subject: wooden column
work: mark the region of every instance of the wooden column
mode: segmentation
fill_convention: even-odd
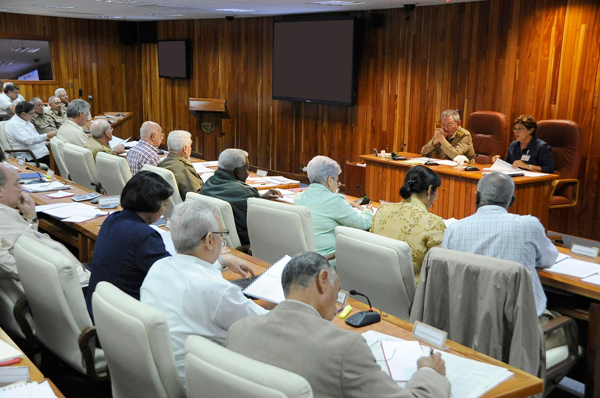
[[[229,119],[230,117],[225,99],[189,98],[189,111],[196,117],[196,127],[193,133],[194,146],[193,147],[193,155],[208,160],[216,160],[219,153],[217,146],[219,137],[221,137],[225,134],[222,130],[222,119]]]

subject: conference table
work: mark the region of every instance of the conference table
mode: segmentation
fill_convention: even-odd
[[[482,169],[492,165],[475,164],[479,171],[465,171],[461,168],[443,165],[433,166],[427,166],[441,177],[440,196],[429,211],[445,219],[455,218],[460,219],[476,213],[475,195],[477,184],[483,175]],[[405,175],[410,168],[416,166],[405,161],[398,161],[370,154],[371,155],[361,155],[360,159],[366,163],[365,186],[366,194],[374,201],[398,202],[402,200],[399,192],[404,182]],[[540,177],[514,177],[516,202],[509,208],[509,212],[524,215],[532,215],[538,218],[544,226],[548,228],[549,216],[550,194],[552,189],[551,182],[560,177],[556,174],[550,174]],[[422,156],[418,154],[403,152],[397,154],[410,159]]]
[[[448,352],[463,357],[505,368],[514,373],[514,377],[502,383],[486,393],[481,397],[527,397],[541,392],[543,387],[542,380],[527,373],[488,356],[447,339]],[[338,327],[360,333],[371,330],[390,335],[407,340],[415,340],[411,337],[413,325],[388,313],[382,312],[382,321],[375,324],[360,328],[352,328],[336,316],[333,321]],[[233,249],[235,255],[247,261],[252,267],[256,274],[262,273],[271,264]],[[369,306],[349,297],[346,303],[352,305],[353,309],[349,316],[360,311],[368,310]],[[239,275],[227,270],[223,275],[227,280],[240,279]],[[257,299],[257,303],[269,309],[273,308],[274,304]]]
[[[47,380],[55,395],[59,398],[65,398],[65,397],[54,384],[50,379],[45,378],[41,372],[32,362],[28,357],[24,354],[20,362],[7,366],[27,366],[29,369],[31,382],[36,382],[40,383]],[[0,339],[22,352],[22,351],[6,333],[1,327],[0,329]]]

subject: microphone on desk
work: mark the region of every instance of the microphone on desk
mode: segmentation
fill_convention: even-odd
[[[479,155],[480,154],[475,154],[475,155],[472,160],[472,161],[469,166],[465,167],[464,171],[478,171],[480,170],[476,167],[471,165],[475,163],[475,157],[476,159]]]
[[[108,195],[107,191],[103,188],[101,184],[97,184],[93,182],[91,182],[91,185],[95,187],[97,191],[99,190],[101,194],[106,196]]]
[[[436,151],[435,147],[433,150],[428,153],[425,157],[427,157],[429,158],[427,162],[424,163],[424,165],[432,166],[436,166],[440,165],[436,162],[431,160],[431,155]]]
[[[349,325],[355,327],[361,327],[369,325],[375,323],[380,322],[381,318],[380,314],[374,311],[371,304],[369,299],[366,295],[359,292],[355,290],[351,290],[348,292],[352,295],[359,295],[364,297],[368,300],[369,310],[367,311],[363,311],[346,318],[345,322]]]
[[[407,160],[408,158],[403,156],[399,156],[396,152],[392,152],[391,156],[393,160]],[[397,152],[401,152],[403,148],[408,144],[406,143],[404,143]]]
[[[34,172],[38,174],[39,177],[30,181],[27,182],[27,184],[32,184],[37,183],[46,182],[46,179],[44,179],[42,174],[38,171],[34,169],[27,166],[26,165],[26,169]]]
[[[355,200],[354,203],[361,205],[366,205],[370,203],[371,203],[371,201],[368,197],[366,193],[366,191],[363,186],[356,184],[358,185],[355,185],[356,188],[363,189],[364,196]]]

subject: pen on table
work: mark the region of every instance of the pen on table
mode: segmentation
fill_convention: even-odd
[[[429,353],[430,357],[432,354],[433,356],[434,350],[433,346],[430,346],[430,355]]]
[[[345,308],[343,307],[344,306],[340,307],[336,313],[337,314],[338,314]]]

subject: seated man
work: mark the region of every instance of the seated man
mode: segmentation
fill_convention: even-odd
[[[237,230],[242,247],[250,244],[247,229],[247,199],[251,197],[260,197],[257,189],[244,183],[249,175],[248,167],[249,169],[248,153],[240,149],[229,148],[223,151],[220,155],[218,161],[218,169],[213,176],[208,179],[200,191],[201,194],[217,198],[229,202],[232,207]],[[284,196],[277,190],[271,189],[261,196],[268,199]]]
[[[417,363],[418,370],[408,382],[405,389],[398,386],[392,378],[381,370],[364,338],[356,332],[341,329],[330,322],[336,314],[336,301],[339,288],[339,279],[334,269],[322,255],[312,252],[307,252],[295,255],[283,270],[282,283],[286,299],[267,315],[243,319],[231,326],[227,339],[227,348],[256,360],[282,368],[300,375],[310,383],[315,397],[449,397],[451,384],[445,378],[445,364],[439,353],[426,357],[421,357]]]
[[[49,150],[46,145],[46,140],[55,136],[57,132],[51,132],[44,134],[39,134],[36,130],[34,126],[30,121],[33,117],[34,113],[34,106],[30,103],[26,101],[21,101],[16,106],[16,115],[7,122],[5,126],[5,131],[7,140],[14,150],[21,149],[30,149],[40,163],[50,164]],[[25,152],[15,154],[18,159],[24,159],[30,162],[34,160],[30,154]]]
[[[66,113],[69,103],[69,98],[67,93],[65,89],[63,88],[59,88],[55,90],[55,96],[59,98],[60,102],[60,105],[64,113],[65,112]]]
[[[475,157],[475,153],[470,132],[460,126],[461,122],[460,115],[457,111],[449,109],[443,112],[441,116],[441,128],[436,128],[433,137],[421,150],[421,156],[430,157],[434,155],[440,159],[453,159],[459,155],[464,155],[470,160]]]
[[[113,130],[110,124],[104,119],[93,120],[90,129],[92,137],[86,143],[84,147],[90,150],[95,161],[98,152],[102,152],[117,156],[119,154],[125,151],[123,144],[117,145],[114,149],[110,147],[109,143],[112,138],[112,132]]]
[[[127,155],[127,160],[131,170],[132,176],[139,172],[146,163],[156,167],[160,161],[160,158],[157,153],[158,147],[161,143],[164,136],[162,129],[159,124],[149,121],[145,121],[140,128],[140,139],[137,145],[130,149]]]
[[[49,98],[50,109],[45,113],[52,118],[54,122],[57,127],[57,129],[61,127],[63,123],[67,120],[66,115],[66,108],[63,112],[62,103],[59,97],[53,96]]]
[[[191,134],[186,131],[177,130],[170,132],[167,141],[169,154],[158,166],[168,169],[173,173],[176,180],[181,198],[185,201],[187,192],[191,192],[198,193],[203,185],[203,182],[190,161],[192,142]]]
[[[222,277],[222,266],[215,266],[224,243],[224,238],[227,234],[214,206],[197,201],[189,201],[178,204],[171,219],[170,229],[173,243],[177,252],[176,256],[159,259],[150,269],[144,280],[140,292],[140,301],[158,310],[164,315],[169,327],[174,354],[179,375],[185,383],[184,355],[184,343],[187,336],[191,334],[200,335],[224,346],[229,326],[244,317],[266,313],[267,311],[245,297],[240,289]],[[227,259],[227,267],[252,269],[242,260],[235,256],[235,260]]]
[[[18,99],[19,93],[19,89],[17,86],[10,84],[5,84],[3,89],[3,93],[0,94],[0,114],[7,114],[7,108],[12,105],[16,105],[20,100]]]
[[[79,146],[84,147],[90,137],[84,132],[83,127],[86,123],[88,119],[88,113],[90,108],[90,104],[83,100],[79,99],[74,99],[69,105],[66,113],[68,118],[61,126],[58,130],[58,138],[64,142]]]
[[[33,97],[30,102],[34,107],[34,115],[31,122],[39,133],[43,134],[51,132],[57,132],[58,128],[56,124],[54,119],[48,115],[44,113],[44,109],[42,100],[37,97]]]
[[[25,101],[25,98],[19,93],[17,96],[16,100],[13,103],[13,105],[17,105],[15,104],[21,101]],[[9,85],[14,85],[14,83],[10,82],[4,82],[2,85],[2,91]],[[1,83],[1,79],[0,81]]]
[[[476,199],[477,213],[456,222],[447,227],[443,238],[442,247],[453,250],[478,254],[517,262],[525,266],[530,271],[538,316],[542,315],[546,307],[546,297],[538,276],[535,267],[547,268],[553,265],[558,255],[557,249],[547,237],[543,226],[537,218],[508,213],[507,210],[515,200],[514,192],[515,184],[509,176],[499,173],[493,173],[483,176],[477,186]]]
[[[18,272],[13,252],[15,243],[21,235],[25,235],[58,252],[66,257],[76,264],[80,282],[83,286],[87,286],[90,275],[68,249],[61,244],[51,239],[48,235],[38,232],[38,220],[36,216],[35,203],[27,193],[22,191],[22,187],[19,183],[19,173],[12,166],[0,163],[0,277],[19,279]],[[30,104],[26,101],[20,103]]]

